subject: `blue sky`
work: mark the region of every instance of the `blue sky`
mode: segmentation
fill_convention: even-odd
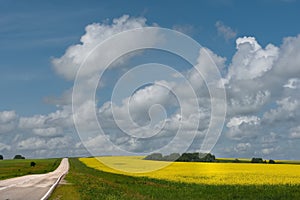
[[[238,68],[239,59],[236,55],[245,56],[241,49],[240,54],[236,47],[237,39],[245,36],[255,38],[249,42],[245,39],[239,43],[259,44],[266,53],[275,57],[278,48],[280,61],[280,55],[286,55],[290,44],[283,39],[290,36],[295,38],[300,34],[299,19],[300,2],[296,0],[282,0],[240,1],[228,0],[194,1],[105,1],[30,1],[0,0],[0,53],[1,57],[0,66],[1,71],[0,78],[0,112],[12,112],[14,122],[3,119],[0,123],[0,154],[10,155],[14,153],[13,148],[18,149],[25,154],[37,157],[61,155],[50,145],[42,134],[50,134],[52,140],[60,144],[71,143],[79,149],[64,150],[68,155],[85,154],[75,132],[73,125],[60,127],[51,136],[53,125],[20,128],[21,118],[39,121],[38,116],[44,119],[57,112],[67,113],[66,104],[61,102],[73,86],[74,80],[70,79],[53,64],[53,59],[64,60],[63,55],[67,55],[67,49],[73,45],[80,44],[80,38],[88,32],[84,29],[93,23],[112,24],[112,20],[128,15],[133,19],[146,19],[146,26],[157,25],[161,27],[182,31],[210,50],[219,59],[224,58],[223,62],[225,72],[224,78],[229,80],[228,93],[233,102],[240,102],[240,106],[246,107],[241,99],[251,98],[252,92],[255,99],[264,98],[269,98],[268,102],[261,107],[241,112],[236,111],[237,107],[229,105],[230,113],[226,119],[224,131],[215,152],[222,156],[272,156],[276,155],[280,158],[287,157],[278,153],[289,149],[291,159],[300,159],[296,154],[296,150],[288,146],[290,141],[292,145],[299,144],[300,128],[291,122],[284,122],[272,117],[284,110],[285,106],[297,104],[297,96],[298,86],[292,84],[299,84],[300,72],[291,68],[291,75],[285,75],[279,78],[287,86],[290,82],[290,87],[280,86],[296,90],[273,89],[268,82],[261,89],[256,91],[252,88],[238,88],[245,91],[249,91],[238,96],[231,88],[249,84],[248,79],[239,77],[246,73],[250,76],[255,70],[246,71]],[[268,138],[268,144],[263,143],[258,147],[254,144],[258,136],[247,136],[237,137],[246,129],[252,130],[256,132],[268,132],[260,138]],[[278,76],[275,60],[273,66],[267,69],[257,76],[272,80]],[[48,144],[50,154],[45,153],[45,149],[38,145],[31,149],[21,147],[28,141],[38,143]],[[110,89],[98,95],[102,105],[105,101]],[[284,131],[269,124],[283,122]],[[269,44],[274,44],[269,52],[264,48]],[[296,112],[300,107],[296,107],[288,112]],[[257,127],[257,123],[271,123]],[[294,56],[299,56],[300,52],[294,51]],[[275,72],[270,74],[263,74],[269,70]],[[264,84],[263,81],[255,79],[257,83]],[[287,137],[281,135],[286,130]],[[276,140],[285,140],[282,144]],[[224,148],[232,145],[232,149]],[[298,115],[293,117],[298,121]],[[294,49],[298,49],[295,42]],[[277,150],[274,146],[281,146]],[[296,138],[293,142],[290,138]]]

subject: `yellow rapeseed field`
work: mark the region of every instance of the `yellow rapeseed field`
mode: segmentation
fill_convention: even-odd
[[[133,176],[144,176],[154,178],[182,182],[208,184],[246,184],[250,185],[273,184],[300,184],[300,165],[286,164],[263,164],[241,163],[213,163],[179,162],[168,162],[143,160],[143,157],[135,156],[111,156],[113,157],[80,158],[80,160],[88,166],[102,171],[128,175]]]

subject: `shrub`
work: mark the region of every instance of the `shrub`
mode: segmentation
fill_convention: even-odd
[[[263,163],[264,162],[262,158],[252,158],[251,163]]]
[[[271,159],[269,160],[269,164],[275,164],[275,161]]]
[[[21,155],[16,155],[15,154],[14,159],[24,159],[26,158]]]

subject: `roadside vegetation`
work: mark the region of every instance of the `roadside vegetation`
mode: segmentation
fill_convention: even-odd
[[[272,185],[268,184],[258,185],[232,185],[224,184],[220,185],[208,184],[183,183],[149,178],[145,177],[134,177],[106,172],[88,167],[77,159],[73,158],[68,160],[70,161],[70,170],[66,177],[68,184],[64,184],[57,187],[50,199],[54,200],[75,200],[80,199],[87,200],[91,199],[108,200],[124,200],[141,199],[145,200],[156,199],[164,199],[168,200],[179,199],[183,199],[187,200],[192,199],[299,199],[300,195],[299,184],[278,184]],[[214,165],[216,163],[210,163]]]
[[[46,173],[54,170],[59,166],[61,159],[57,159],[53,158],[55,159],[21,159],[5,160],[1,160],[0,163],[0,180],[31,174],[37,174]]]

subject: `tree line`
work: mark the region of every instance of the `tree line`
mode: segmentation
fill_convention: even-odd
[[[177,153],[172,153],[168,155],[165,155],[165,156],[160,153],[153,153],[145,157],[144,160],[148,160],[165,161],[169,161],[188,162],[231,162],[235,163],[244,162],[248,162],[249,164],[249,161],[240,161],[239,159],[231,160],[221,160],[216,159],[215,155],[214,155],[210,153],[202,153],[196,152],[194,153],[185,153],[181,154]],[[254,157],[254,158],[251,159],[250,163],[264,163],[275,164],[275,161],[271,159],[269,161]]]
[[[16,155],[12,158],[15,159],[25,159],[25,157],[21,155],[17,154],[19,155]],[[4,159],[3,155],[0,155],[0,160],[3,160]]]
[[[173,154],[163,156],[161,153],[153,153],[149,155],[144,158],[146,160],[150,160],[165,161],[169,161],[188,162],[215,162],[216,159],[214,155],[210,153],[202,153],[196,152],[194,153],[184,153],[180,155],[179,153],[171,153]]]
[[[251,161],[251,163],[264,163],[275,164],[275,161],[271,159],[267,162],[267,160],[263,160],[262,158],[252,158]]]

